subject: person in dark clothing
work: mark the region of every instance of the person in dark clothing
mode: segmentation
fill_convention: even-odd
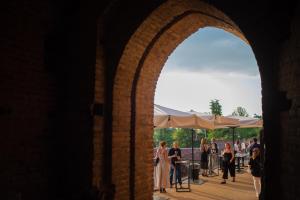
[[[208,159],[209,149],[207,144],[206,143],[206,139],[204,138],[202,138],[200,146],[200,151],[201,155],[200,162],[200,166],[203,171],[202,176],[208,176]]]
[[[169,158],[171,158],[170,173],[170,187],[172,188],[173,177],[174,171],[175,169],[176,181],[180,184],[180,188],[182,187],[181,174],[181,168],[180,164],[176,164],[175,162],[181,159],[181,151],[179,147],[177,142],[174,142],[173,144],[173,148],[170,149],[168,155]]]
[[[261,191],[261,179],[260,181],[261,173],[261,167],[260,152],[258,148],[254,148],[253,150],[253,154],[251,158],[250,159],[249,164],[249,168],[250,168],[253,179],[255,191],[256,191],[256,197],[259,197],[259,195]]]
[[[228,170],[230,173],[231,178],[232,176],[232,182],[235,182],[235,165],[234,154],[229,143],[225,143],[225,148],[223,154],[223,182],[222,180],[221,184],[226,184],[226,179],[228,179]]]
[[[257,138],[254,138],[253,140],[254,142],[250,148],[250,157],[252,157],[252,152],[254,148],[256,148],[260,149],[260,144],[257,143]]]

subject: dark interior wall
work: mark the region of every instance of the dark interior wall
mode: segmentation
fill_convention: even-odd
[[[1,41],[0,94],[0,125],[1,129],[0,144],[0,193],[1,199],[78,199],[91,192],[92,185],[93,135],[93,117],[92,106],[94,95],[94,82],[96,38],[96,5],[99,11],[103,10],[100,3],[91,5],[87,3],[79,5],[72,1],[37,1],[33,0],[24,2],[14,1],[6,1],[1,8],[2,29],[0,35]]]
[[[131,1],[127,2],[121,1],[115,1],[110,4],[107,8],[106,12],[102,15],[103,19],[104,27],[103,42],[105,49],[106,57],[107,61],[107,65],[109,69],[110,76],[114,77],[115,72],[118,62],[127,43],[130,38],[135,31],[138,27],[148,15],[164,1],[160,0],[146,0],[142,1]]]
[[[25,199],[41,197],[48,192],[49,183],[47,182],[49,169],[48,162],[47,139],[50,133],[49,113],[53,112],[55,105],[55,96],[56,90],[54,77],[49,74],[44,64],[44,39],[50,27],[49,8],[48,2],[41,2],[37,1],[25,2],[7,1],[1,9],[1,15],[2,27],[0,35],[1,41],[0,87],[1,92],[0,105],[0,124],[1,130],[0,149],[1,171],[0,169],[1,198],[6,199]]]
[[[300,185],[298,180],[300,176],[299,171],[300,163],[298,157],[300,149],[299,148],[300,137],[299,130],[299,93],[300,89],[299,74],[300,56],[299,52],[300,42],[299,37],[300,39],[300,6],[298,2],[298,5],[294,6],[295,12],[290,24],[289,33],[284,41],[282,45],[279,64],[280,68],[280,76],[279,78],[280,90],[286,92],[286,97],[291,100],[290,108],[282,112],[280,116],[280,123],[282,126],[282,132],[281,143],[282,149],[281,154],[282,160],[280,163],[280,168],[282,179],[280,187],[283,192],[283,199],[295,199],[299,198],[300,193],[299,189]],[[289,186],[285,183],[290,182]]]

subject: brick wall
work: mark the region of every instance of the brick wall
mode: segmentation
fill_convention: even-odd
[[[2,30],[0,34],[1,41],[0,88],[1,93],[0,104],[0,108],[1,112],[0,117],[1,137],[0,142],[1,165],[0,169],[1,198],[6,199],[36,199],[41,197],[48,192],[47,173],[49,169],[47,161],[47,140],[50,131],[49,114],[53,111],[55,104],[54,100],[55,88],[55,80],[49,75],[44,63],[44,39],[49,27],[49,7],[48,2],[33,1],[29,2],[22,2],[20,6],[19,2],[10,1],[5,3],[0,15],[5,17],[2,24]]]
[[[89,36],[83,37],[83,43],[79,42],[77,27],[79,14],[73,5],[66,2],[40,1],[31,0],[26,2],[8,1],[4,2],[1,9],[1,20],[3,29],[0,34],[1,45],[0,78],[0,125],[1,129],[0,162],[0,198],[9,200],[38,199],[77,199],[92,192],[92,173],[96,174],[95,182],[99,180],[99,172],[92,170],[93,154],[93,114],[90,110],[94,100],[96,32],[92,32],[95,24],[85,23],[84,29]],[[98,75],[102,73],[100,68],[97,72]],[[95,151],[96,158],[100,151]],[[98,125],[101,126],[101,119]],[[95,119],[97,124],[99,119]],[[97,162],[93,161],[97,167]]]

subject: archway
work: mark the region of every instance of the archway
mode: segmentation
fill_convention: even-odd
[[[112,139],[113,145],[119,148],[114,148],[112,156],[113,180],[116,185],[116,199],[120,199],[130,191],[131,199],[148,199],[152,198],[153,183],[152,178],[149,174],[152,174],[152,156],[153,158],[152,148],[153,112],[154,94],[157,81],[161,70],[167,58],[176,47],[186,38],[200,28],[210,26],[223,29],[236,35],[246,41],[246,38],[236,24],[232,21],[223,13],[208,4],[194,0],[190,1],[174,1],[169,1],[163,4],[150,15],[140,26],[132,36],[126,46],[117,68],[114,84],[113,93],[113,128]]]

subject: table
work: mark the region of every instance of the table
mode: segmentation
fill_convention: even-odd
[[[186,160],[178,160],[180,161],[175,161],[175,165],[176,164],[182,165],[180,167],[186,168],[187,172],[187,187],[183,187],[179,188],[177,184],[178,184],[177,181],[176,177],[175,179],[175,184],[176,192],[189,192],[191,191],[190,184],[190,161]],[[184,186],[183,178],[181,176],[182,180],[182,186]]]
[[[237,172],[240,172],[242,167],[243,170],[244,166],[244,159],[249,155],[245,153],[236,153],[235,156],[236,159],[237,157],[237,162],[236,169],[237,167]],[[242,166],[241,168],[240,161],[242,158],[243,164],[242,162]]]

